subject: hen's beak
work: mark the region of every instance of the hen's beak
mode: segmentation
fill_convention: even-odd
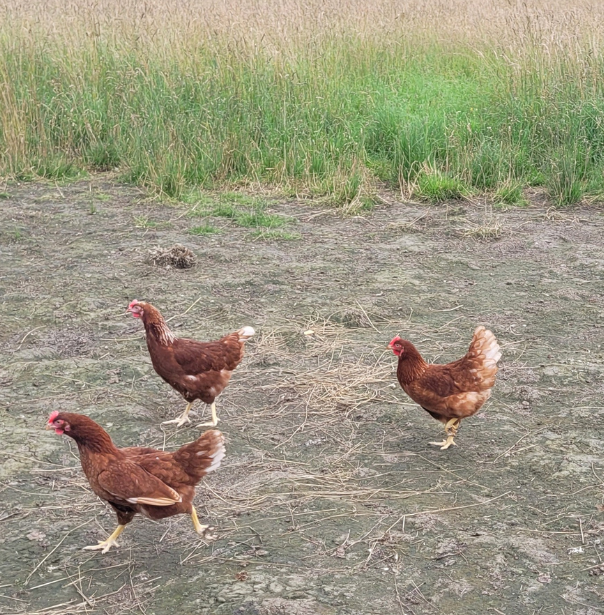
[[[54,428],[52,424],[48,423],[47,423],[45,427],[45,430],[53,430]]]

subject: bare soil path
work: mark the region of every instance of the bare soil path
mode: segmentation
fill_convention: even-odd
[[[604,612],[604,333],[604,210],[593,205],[561,212],[549,210],[536,197],[529,207],[486,215],[482,203],[409,204],[390,196],[374,211],[353,219],[301,202],[272,202],[270,212],[290,216],[299,240],[265,240],[225,219],[214,220],[222,234],[192,236],[188,207],[148,201],[136,190],[101,176],[67,186],[32,184],[10,186],[0,205],[0,424],[2,431],[0,478],[0,614],[142,613],[146,615],[180,613],[259,615],[558,613],[588,615]],[[198,488],[197,511],[215,527],[209,540],[200,540],[185,516],[156,523],[137,517],[120,539],[121,547],[105,555],[81,550],[114,530],[115,517],[86,485],[72,441],[42,430],[49,413],[56,409],[84,412],[105,426],[119,446],[148,445],[173,449],[197,436],[196,428],[162,429],[160,423],[181,413],[185,402],[153,373],[139,323],[123,312],[132,298],[156,303],[179,335],[210,339],[247,324],[258,330],[245,359],[217,404],[228,453],[222,467]],[[384,347],[396,333],[412,340],[430,361],[447,362],[464,354],[476,324],[492,327],[502,346],[503,360],[491,401],[460,428],[457,447],[442,452],[427,443],[441,437],[442,426],[406,398],[395,378],[395,357]],[[184,244],[197,255],[197,266],[184,270],[162,268],[148,262],[149,249]],[[198,404],[199,423],[208,411]]]

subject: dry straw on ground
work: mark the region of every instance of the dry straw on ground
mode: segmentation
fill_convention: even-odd
[[[338,38],[350,33],[381,40],[391,39],[393,43],[418,36],[452,42],[469,41],[475,44],[496,42],[497,46],[513,55],[521,48],[538,48],[546,55],[554,55],[563,49],[566,54],[578,51],[580,46],[586,45],[595,51],[604,31],[604,4],[593,0],[576,0],[572,2],[541,0],[498,2],[494,0],[454,0],[450,2],[382,0],[376,2],[323,0],[192,0],[168,4],[160,0],[150,0],[142,4],[133,0],[85,0],[81,2],[2,0],[0,4],[0,20],[4,25],[2,29],[14,29],[18,24],[30,31],[42,31],[50,36],[74,43],[108,38],[126,44],[135,37],[138,46],[147,44],[172,55],[177,47],[185,49],[202,41],[212,44],[235,40],[242,48],[248,45],[285,52],[299,42],[328,37]]]

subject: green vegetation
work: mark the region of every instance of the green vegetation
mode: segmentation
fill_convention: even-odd
[[[203,217],[212,216],[230,219],[239,226],[251,228],[276,228],[285,226],[291,222],[290,218],[275,214],[265,213],[268,203],[264,198],[249,196],[241,193],[229,192],[217,194],[215,199],[208,195],[196,192],[186,195],[187,202],[197,201],[189,214],[192,217]]]
[[[500,184],[494,195],[495,204],[502,208],[515,206],[518,207],[523,207],[527,205],[527,202],[523,194],[523,189],[522,184],[518,181],[511,181]]]
[[[254,231],[250,234],[251,238],[266,240],[280,240],[287,241],[298,240],[302,238],[301,233],[278,230],[269,230],[262,229]]]
[[[208,235],[220,233],[220,229],[207,224],[203,225],[200,225],[189,228],[189,233],[195,235]]]
[[[417,194],[434,202],[442,202],[451,199],[459,199],[469,192],[465,185],[459,179],[437,172],[423,173],[418,177],[417,188]]]
[[[158,227],[158,222],[151,220],[146,216],[140,215],[142,216],[134,216],[134,223],[135,227],[140,228],[148,229]]]
[[[562,38],[555,32],[555,17],[510,12],[499,32],[442,33],[429,38],[405,24],[384,34],[370,18],[356,26],[353,6],[343,9],[342,22],[315,33],[302,15],[289,17],[282,32],[265,23],[245,29],[247,4],[229,8],[240,22],[240,31],[215,22],[181,37],[178,8],[176,18],[152,1],[145,22],[138,13],[125,15],[123,30],[113,32],[93,8],[81,9],[82,25],[61,29],[65,14],[56,5],[47,21],[34,13],[2,20],[0,37],[0,175],[7,178],[69,180],[89,170],[120,169],[122,178],[174,198],[186,200],[193,188],[211,189],[262,183],[293,192],[325,196],[337,204],[371,204],[372,187],[380,180],[394,187],[416,187],[417,194],[436,202],[480,191],[494,192],[503,204],[518,203],[523,186],[544,186],[557,206],[572,204],[586,195],[604,194],[604,62],[594,50],[601,32],[582,38],[569,27]],[[249,203],[218,203],[210,213],[249,227],[277,227],[284,221]],[[301,34],[294,36],[285,31],[298,18]],[[427,15],[433,23],[448,23],[446,16]]]

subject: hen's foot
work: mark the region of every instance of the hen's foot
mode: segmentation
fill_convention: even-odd
[[[212,415],[212,421],[198,425],[197,427],[216,427],[220,419],[217,416],[215,405],[215,403],[212,403],[211,407]]]
[[[220,419],[216,418],[216,422],[212,421],[200,424],[196,427],[216,427]]]
[[[112,546],[119,547],[117,540],[118,536],[122,533],[125,528],[125,525],[119,525],[116,529],[105,541],[101,541],[96,545],[87,546],[82,549],[87,550],[101,550],[102,554],[104,554],[108,552]]]
[[[183,414],[183,415],[176,419],[161,422],[162,425],[175,424],[179,427],[186,423],[191,423],[190,419],[187,415]]]
[[[194,507],[192,507],[191,518],[194,525],[194,527],[197,533],[201,535],[204,535],[205,531],[209,528],[209,525],[204,525],[200,524],[196,511]]]
[[[176,419],[162,422],[162,425],[169,424],[175,424],[179,427],[186,423],[190,423],[191,421],[188,415],[191,409],[192,403],[188,403],[185,410],[181,416]]]
[[[454,441],[454,437],[453,435],[449,435],[446,439],[441,442],[429,442],[429,444],[437,446],[439,446],[441,450],[445,450],[447,449],[452,445],[456,446],[457,445]]]

